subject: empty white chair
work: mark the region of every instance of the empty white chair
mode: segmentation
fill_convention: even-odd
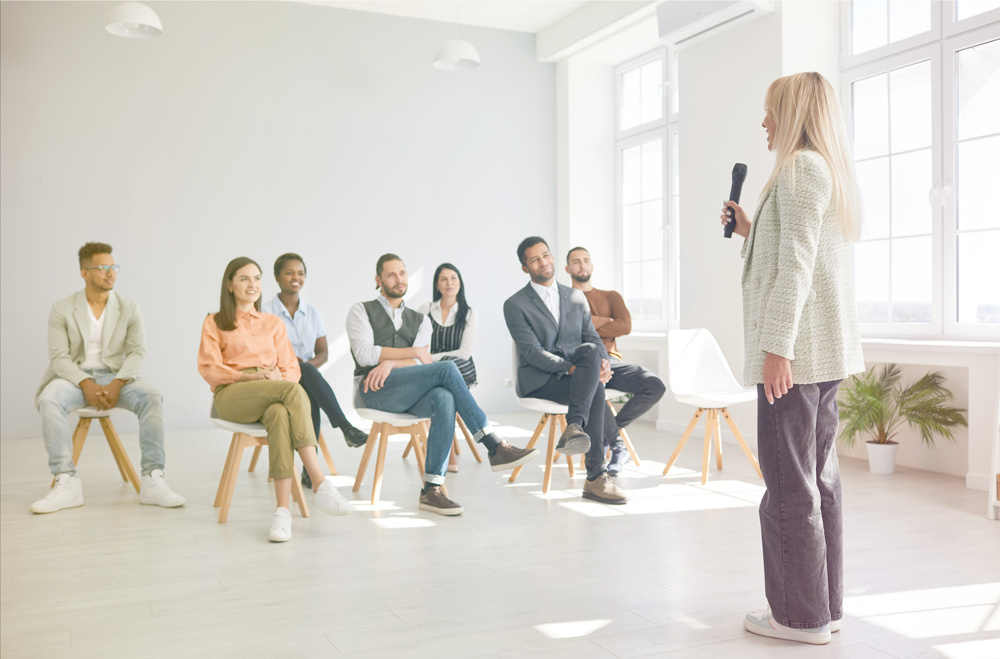
[[[549,400],[519,396],[517,392],[518,352],[516,344],[512,344],[513,367],[512,372],[512,380],[516,399],[519,405],[527,409],[542,413],[541,419],[525,449],[533,449],[546,424],[549,423],[549,439],[546,452],[545,468],[542,491],[547,494],[551,479],[551,471],[556,453],[555,448],[558,436],[565,430],[566,424],[565,416],[568,411],[568,406],[555,403]],[[507,482],[513,483],[523,468],[523,465],[514,469]],[[566,456],[570,477],[574,476],[574,466],[571,456]]]
[[[409,448],[414,452],[422,478],[424,473],[425,451],[424,447],[427,439],[427,429],[430,419],[403,413],[393,413],[364,407],[359,388],[355,386],[353,400],[356,411],[363,418],[372,421],[372,426],[359,467],[353,490],[358,493],[375,444],[378,443],[378,448],[371,502],[374,506],[379,499],[389,435],[406,434],[410,436]]]
[[[760,477],[761,472],[757,461],[728,412],[728,405],[756,400],[756,388],[745,388],[737,381],[711,332],[703,328],[698,329],[670,331],[668,337],[669,387],[678,402],[695,406],[697,410],[663,471],[664,476],[669,471],[702,415],[707,411],[705,440],[703,454],[702,485],[707,482],[710,455],[713,435],[716,452],[717,469],[722,469],[721,424],[719,418],[720,412]]]

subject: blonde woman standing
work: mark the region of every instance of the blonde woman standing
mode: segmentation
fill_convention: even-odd
[[[834,445],[838,427],[837,390],[843,378],[864,369],[854,296],[851,243],[860,233],[861,203],[842,116],[831,84],[818,73],[801,73],[777,79],[766,93],[764,126],[769,150],[775,153],[775,166],[761,196],[753,222],[737,204],[725,201],[721,220],[736,219],[735,232],[745,238],[742,282],[745,340],[744,383],[758,386],[758,452],[766,489],[760,508],[768,611],[747,614],[743,626],[754,634],[814,644],[829,643],[831,632],[839,631],[843,610],[843,556],[841,490],[838,463]]]

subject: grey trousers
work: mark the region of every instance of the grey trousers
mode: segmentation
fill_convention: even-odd
[[[795,386],[771,405],[766,400],[763,385],[758,384],[758,455],[766,490],[759,509],[762,537],[766,596],[775,620],[785,626],[798,629],[816,628],[843,617],[843,533],[841,487],[838,461],[834,446],[839,422],[836,394],[841,380]]]

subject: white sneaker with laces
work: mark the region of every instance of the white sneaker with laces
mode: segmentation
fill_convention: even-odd
[[[830,625],[830,629],[831,633],[838,633],[841,629],[841,620],[831,620]]]
[[[319,486],[313,497],[313,504],[325,512],[332,515],[346,515],[354,510],[353,504],[342,496],[329,479],[325,479]]]
[[[162,470],[156,469],[149,474],[142,477],[140,485],[139,503],[147,505],[155,505],[168,508],[183,506],[186,502],[185,498],[173,491],[165,481]]]
[[[743,625],[746,630],[752,633],[768,637],[819,645],[829,643],[831,639],[831,631],[829,623],[817,628],[805,629],[790,628],[782,625],[773,619],[771,610],[769,609],[764,612],[750,612],[744,618]]]
[[[50,491],[44,498],[34,502],[30,507],[31,513],[42,514],[55,512],[67,508],[82,506],[84,503],[81,480],[67,473],[56,475],[55,483]]]
[[[274,513],[271,526],[268,537],[269,541],[274,542],[285,542],[291,540],[291,515],[288,508],[278,507]]]

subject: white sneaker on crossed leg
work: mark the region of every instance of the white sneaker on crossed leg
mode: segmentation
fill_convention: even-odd
[[[31,513],[40,514],[51,513],[67,508],[82,506],[84,502],[82,491],[82,483],[80,479],[67,473],[56,475],[54,486],[44,498],[34,502],[30,507]]]

